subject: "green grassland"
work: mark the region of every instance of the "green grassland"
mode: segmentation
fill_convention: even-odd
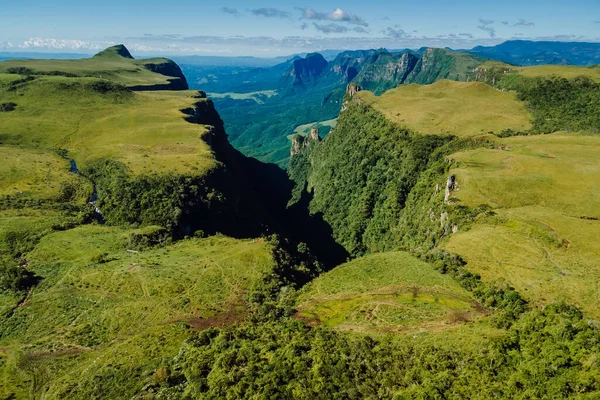
[[[503,92],[479,82],[456,82],[448,80],[441,80],[429,85],[419,85],[413,84],[390,90],[378,97],[369,92],[360,92],[357,98],[370,104],[394,122],[424,134],[452,134],[464,137],[485,134],[492,132],[499,133],[507,129],[518,131],[524,131],[531,128],[530,116],[524,104],[517,99],[515,93]]]
[[[202,329],[234,322],[244,318],[247,311],[241,296],[266,273],[272,269],[273,261],[265,244],[254,240],[237,240],[219,236],[202,239],[192,239],[157,248],[139,248],[131,253],[132,236],[146,234],[156,228],[138,230],[89,225],[45,236],[28,256],[29,270],[45,278],[19,305],[13,304],[10,314],[5,311],[0,338],[0,396],[5,397],[12,393],[24,394],[36,384],[35,390],[47,390],[48,396],[54,398],[85,398],[102,396],[115,398],[134,393],[151,380],[152,373],[164,362],[175,355],[177,348],[193,329]]]
[[[587,67],[567,66],[551,65],[544,65],[540,66],[536,66],[515,68],[519,75],[526,77],[545,77],[554,76],[568,79],[572,79],[581,76],[585,76],[597,82],[600,82],[600,67],[597,66]]]
[[[595,318],[600,317],[598,302],[600,295],[600,270],[596,262],[600,247],[596,239],[600,233],[600,196],[595,189],[600,183],[600,167],[597,162],[600,152],[600,140],[597,136],[559,133],[548,135],[499,139],[497,149],[476,149],[449,156],[459,164],[449,172],[457,177],[459,189],[453,193],[456,204],[473,207],[483,204],[491,205],[496,215],[477,222],[467,231],[460,231],[443,244],[445,248],[465,258],[470,269],[482,276],[484,280],[508,282],[528,298],[538,304],[564,300],[581,308]]]
[[[69,157],[75,159],[79,168],[83,168],[90,163],[101,158],[110,158],[123,162],[135,173],[165,173],[172,172],[202,174],[216,165],[210,147],[201,139],[207,130],[203,125],[186,123],[182,109],[193,107],[195,103],[206,100],[194,98],[198,93],[183,91],[131,92],[114,87],[106,93],[96,88],[105,81],[94,78],[39,77],[31,81],[12,86],[8,85],[0,87],[0,91],[3,101],[11,101],[18,105],[15,111],[4,113],[0,134],[0,143],[54,150],[65,149],[69,151]],[[5,79],[17,77],[8,75]]]
[[[17,196],[33,198],[43,198],[54,199],[59,197],[64,186],[78,180],[77,176],[71,172],[69,162],[57,154],[39,149],[26,149],[14,146],[0,146],[0,198],[7,196]],[[83,201],[88,199],[83,197]]]
[[[26,68],[34,74],[46,74],[67,75],[73,77],[90,77],[104,79],[128,86],[144,86],[163,85],[169,83],[168,77],[151,71],[147,66],[153,64],[168,64],[169,60],[161,58],[155,59],[135,60],[129,56],[124,56],[118,53],[119,47],[115,46],[106,50],[91,58],[75,60],[38,60],[34,59],[28,60],[8,60],[0,63],[0,73],[6,73],[10,70],[21,68]]]
[[[441,274],[429,265],[403,252],[391,252],[366,256],[342,265],[314,280],[303,292],[299,298],[298,317],[312,323],[347,331],[367,333],[394,333],[409,334],[428,332],[437,332],[477,318],[482,312],[468,292],[460,287],[450,276]]]
[[[329,120],[326,121],[316,122],[300,125],[294,129],[294,134],[304,134],[308,133],[313,126],[322,127],[326,127],[335,128],[335,127],[337,123],[337,118]]]
[[[265,100],[277,95],[277,90],[264,90],[262,91],[251,92],[245,93],[236,93],[232,92],[222,93],[206,93],[210,98],[217,99],[223,99],[230,98],[234,100],[254,100],[258,104],[263,104]]]

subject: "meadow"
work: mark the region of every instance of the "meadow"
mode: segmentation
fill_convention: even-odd
[[[200,175],[215,167],[216,162],[210,148],[202,139],[207,132],[206,126],[191,124],[184,120],[183,109],[193,108],[196,104],[207,100],[197,98],[197,91],[183,91],[131,92],[117,86],[105,91],[99,89],[104,81],[94,78],[76,78],[43,76],[24,83],[0,86],[0,93],[3,99],[14,102],[18,105],[15,111],[4,113],[0,136],[1,143],[45,149],[52,151],[67,150],[69,158],[76,160],[78,168],[82,169],[94,161],[103,158],[110,158],[123,162],[134,174],[175,172]],[[4,80],[19,78],[15,75],[4,75]]]
[[[595,189],[600,183],[600,168],[596,161],[600,155],[600,137],[592,135],[556,133],[557,134],[497,139],[496,149],[478,149],[452,154],[449,158],[457,162],[449,173],[456,176],[459,190],[453,192],[454,204],[473,208],[483,204],[490,205],[495,215],[477,222],[468,230],[453,235],[443,244],[444,248],[463,257],[472,271],[481,275],[484,280],[506,282],[513,286],[528,299],[539,305],[564,300],[581,308],[595,318],[600,317],[600,310],[597,305],[600,294],[600,271],[595,260],[600,248],[595,239],[600,233],[600,197]]]
[[[471,294],[459,286],[450,276],[441,274],[429,264],[423,262],[404,252],[390,252],[364,256],[337,267],[331,271],[320,276],[303,289],[299,297],[298,317],[312,324],[320,325],[345,331],[376,334],[387,333],[408,334],[438,332],[474,320],[484,313],[473,299]]]
[[[505,130],[525,131],[531,128],[530,115],[524,104],[518,100],[515,93],[503,92],[479,82],[456,82],[448,80],[441,80],[429,85],[421,85],[413,84],[390,90],[377,97],[368,91],[359,92],[358,98],[381,112],[394,123],[423,134],[440,135],[454,135],[465,137],[490,133],[500,133]]]
[[[273,269],[273,261],[266,245],[255,240],[237,240],[221,236],[199,239],[191,239],[157,247],[136,247],[134,238],[150,234],[156,228],[128,229],[95,225],[88,225],[46,235],[28,256],[29,270],[45,278],[18,304],[4,305],[4,319],[0,339],[0,395],[5,396],[12,392],[38,389],[47,385],[48,396],[57,398],[97,396],[100,392],[109,397],[120,397],[124,393],[133,393],[151,380],[153,373],[174,356],[180,343],[193,331],[235,322],[244,319],[248,311],[242,298],[244,292]],[[87,373],[93,366],[94,374]]]

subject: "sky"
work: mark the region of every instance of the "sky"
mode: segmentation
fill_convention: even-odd
[[[269,57],[329,49],[341,50],[377,48],[400,49],[426,46],[465,49],[480,45],[493,45],[512,39],[600,42],[600,0],[505,0],[497,1],[475,0],[395,0],[391,1],[369,0],[244,0],[207,1],[203,0],[143,0],[77,0],[0,0],[0,51],[19,52],[71,52],[91,54],[111,45],[123,43],[135,54],[250,56]]]

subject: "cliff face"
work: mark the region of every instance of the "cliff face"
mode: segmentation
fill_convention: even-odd
[[[156,73],[173,78],[168,80],[170,84],[160,85],[155,85],[150,89],[144,89],[144,87],[133,87],[132,90],[188,90],[189,88],[186,78],[181,69],[175,62],[169,59],[153,59],[149,60],[143,60],[142,64],[144,68]]]
[[[349,51],[341,53],[330,63],[330,71],[341,79],[346,82],[350,82],[355,79],[366,63],[369,61],[370,57],[374,52],[374,50],[363,50],[359,51]]]
[[[284,74],[282,84],[285,86],[289,86],[289,92],[296,93],[306,90],[309,86],[317,81],[319,77],[323,75],[327,68],[328,63],[322,55],[318,53],[308,54],[304,59],[299,59],[294,61],[286,73]]]
[[[433,48],[428,48],[423,51],[422,56],[415,65],[413,69],[406,78],[405,83],[430,84],[440,79],[447,79],[459,81],[467,81],[473,69],[480,65],[483,61],[481,58],[464,53],[453,52],[445,49]]]
[[[317,144],[321,141],[318,128],[316,126],[311,128],[311,129],[306,136],[299,135],[295,135],[292,139],[292,143],[290,153],[290,157],[296,156],[302,153],[307,149]]]
[[[287,171],[296,184],[293,200],[299,201],[308,196],[310,200],[309,207],[312,214],[321,215],[331,226],[336,240],[354,257],[376,251],[387,251],[401,244],[408,246],[414,242],[429,246],[443,235],[447,224],[441,226],[437,219],[431,220],[427,211],[440,215],[444,206],[443,193],[430,190],[435,198],[430,201],[430,195],[426,188],[434,188],[446,178],[438,173],[445,168],[443,154],[437,151],[451,141],[451,137],[424,136],[413,134],[389,121],[369,104],[357,101],[358,86],[353,83],[348,85],[343,110],[333,131],[320,143],[310,146],[297,142]]]
[[[399,55],[392,54],[384,50],[381,50],[371,56],[362,70],[354,80],[358,84],[365,89],[372,91],[376,94],[380,94],[405,82],[407,77],[411,73],[418,62],[419,58],[411,53],[403,53]]]

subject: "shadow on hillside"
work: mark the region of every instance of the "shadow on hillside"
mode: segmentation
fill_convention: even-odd
[[[313,195],[304,190],[300,201],[288,208],[288,203],[292,196],[292,190],[294,186],[294,182],[290,180],[286,172],[274,164],[267,164],[252,158],[245,157],[245,171],[251,180],[250,184],[271,216],[275,219],[273,226],[276,231],[270,233],[279,233],[297,242],[306,243],[318,259],[329,269],[346,261],[349,255],[345,249],[334,240],[332,228],[323,218],[321,213],[311,215],[309,211],[309,205],[312,199]]]

